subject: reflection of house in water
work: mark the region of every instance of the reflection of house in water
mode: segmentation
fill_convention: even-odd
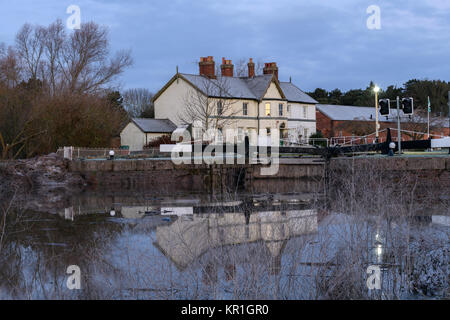
[[[213,248],[230,245],[236,245],[260,241],[264,241],[267,248],[273,258],[280,261],[283,249],[287,240],[291,238],[317,232],[318,226],[316,210],[292,210],[284,212],[278,211],[256,212],[249,215],[242,213],[221,213],[182,215],[170,225],[158,226],[156,230],[156,240],[155,245],[167,256],[173,261],[178,268],[183,269],[193,262],[204,253]]]
[[[145,218],[146,214],[150,214],[155,213],[157,209],[156,207],[146,206],[122,206],[120,210],[121,214],[122,217],[128,219],[140,219]]]
[[[445,227],[450,227],[450,216],[442,216],[434,215],[436,216],[432,216],[432,223],[438,225],[447,226]]]

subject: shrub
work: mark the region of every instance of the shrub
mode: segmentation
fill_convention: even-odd
[[[157,138],[151,141],[146,145],[145,144],[144,149],[154,148],[158,148],[161,144],[175,144],[176,142],[171,140],[171,136],[169,135],[164,135],[162,136]]]

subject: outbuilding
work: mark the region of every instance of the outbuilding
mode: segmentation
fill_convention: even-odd
[[[171,135],[173,131],[177,128],[175,124],[168,119],[157,119],[137,118],[133,118],[125,127],[120,134],[122,146],[128,146],[130,151],[142,151],[145,145],[146,145],[153,140],[165,135]]]

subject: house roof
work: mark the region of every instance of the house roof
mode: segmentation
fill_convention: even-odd
[[[354,120],[365,121],[375,121],[376,117],[375,112],[375,107],[343,106],[345,105],[335,105],[317,104],[316,108],[332,120],[350,121]],[[386,119],[386,116],[379,115],[379,122],[393,122],[397,121],[397,110],[391,108],[391,113],[388,119]],[[405,116],[402,110],[400,110],[400,115],[401,117]]]
[[[266,93],[273,80],[280,93],[282,98],[292,102],[299,102],[316,104],[317,102],[293,84],[289,83],[278,82],[272,74],[255,76],[250,78],[246,77],[227,77],[217,76],[216,79],[211,79],[204,76],[191,74],[177,73],[153,98],[153,102],[163,93],[168,86],[179,77],[185,80],[197,89],[211,97],[217,97],[254,100],[261,101]]]
[[[259,75],[261,76],[257,76],[250,78],[243,78],[241,79],[243,82],[253,94],[257,100],[261,100],[264,96],[267,90],[268,89],[273,78],[273,75]]]
[[[340,105],[333,105],[317,104],[316,106],[317,110],[324,114],[332,120],[345,121],[376,121],[375,116],[375,107],[369,107],[348,106]],[[427,117],[416,113],[410,117],[406,116],[401,109],[400,112],[401,122],[427,123]],[[397,109],[391,107],[390,114],[387,120],[385,115],[379,115],[379,122],[397,122]],[[431,125],[439,127],[449,127],[448,118],[433,117],[431,120]]]
[[[318,102],[293,84],[289,82],[280,82],[280,85],[288,101],[292,102],[296,102],[313,104],[317,104]]]
[[[172,133],[177,127],[173,122],[168,119],[158,119],[138,118],[133,118],[132,121],[145,133]]]
[[[204,93],[210,96],[219,97],[231,98],[252,99],[259,99],[259,97],[251,90],[243,79],[234,77],[224,77],[218,76],[217,79],[212,79],[202,76],[198,75],[186,74],[180,74],[185,78],[193,85]],[[271,78],[265,81],[266,88],[264,88],[264,92],[268,86],[270,82]],[[260,83],[264,85],[263,81]]]

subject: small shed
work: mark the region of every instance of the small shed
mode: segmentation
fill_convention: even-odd
[[[177,127],[173,122],[168,119],[159,119],[137,118],[133,118],[125,127],[120,134],[122,146],[128,146],[130,151],[142,151],[145,145],[155,139],[165,135],[171,135],[172,133]]]

